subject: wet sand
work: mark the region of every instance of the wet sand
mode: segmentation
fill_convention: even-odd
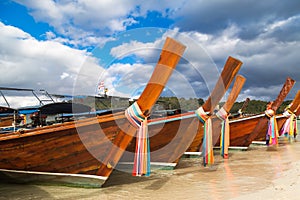
[[[60,186],[32,185],[20,185],[16,184],[0,183],[0,200],[5,199],[157,199],[211,199],[215,200],[222,199],[232,199],[236,200],[253,199],[259,200],[260,199],[300,199],[300,142],[294,142],[290,144],[287,141],[277,147],[256,146],[252,146],[246,151],[230,151],[229,160],[222,160],[217,151],[215,156],[216,162],[214,167],[210,168],[201,166],[201,158],[183,158],[175,170],[158,170],[152,173],[150,177],[133,177],[129,174],[124,172],[114,171],[110,178],[106,183],[103,188],[79,188]]]

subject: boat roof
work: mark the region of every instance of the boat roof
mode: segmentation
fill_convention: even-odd
[[[11,107],[0,106],[0,113],[3,114],[8,114],[16,112],[16,109],[10,108]]]
[[[67,113],[61,113],[64,117],[75,116],[79,116],[77,117],[84,116],[93,116],[98,115],[98,116],[110,114],[124,111],[127,108],[118,108],[116,109],[108,109],[92,111],[79,113],[73,113],[75,114]]]
[[[52,103],[44,105],[39,108],[39,110],[41,113],[42,114],[50,115],[64,113],[78,113],[89,112],[91,109],[91,107],[83,104],[67,102],[59,102],[57,103]]]
[[[57,102],[55,103],[50,103],[45,105],[39,106],[40,105],[35,106],[31,106],[19,108],[18,111],[19,114],[30,114],[38,111],[42,114],[48,115],[52,115],[66,113],[79,113],[90,112],[91,108],[90,106],[85,105],[77,103],[65,102]]]

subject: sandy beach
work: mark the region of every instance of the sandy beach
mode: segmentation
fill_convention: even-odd
[[[0,199],[106,199],[207,199],[277,199],[299,199],[300,193],[300,142],[294,142],[290,144],[287,141],[277,147],[256,146],[252,146],[246,151],[230,151],[230,159],[224,160],[216,153],[216,163],[214,167],[208,168],[203,167],[199,158],[182,158],[176,170],[158,170],[152,173],[150,177],[133,177],[129,174],[122,172],[115,171],[107,182],[103,188],[90,189],[59,186],[35,185],[25,185],[0,183]]]

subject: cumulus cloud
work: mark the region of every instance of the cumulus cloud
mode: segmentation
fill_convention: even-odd
[[[28,34],[18,30],[8,30],[21,40],[12,39],[20,47],[30,40],[34,45],[29,52],[23,53],[22,48],[16,49],[12,46],[5,47],[5,51],[15,52],[22,56],[22,63],[28,65],[34,63],[28,53],[37,51],[36,45],[54,46],[60,43],[76,46],[84,46],[104,44],[108,41],[117,39],[111,37],[112,34],[128,29],[131,25],[140,23],[138,17],[146,17],[149,11],[159,11],[165,18],[173,19],[172,30],[165,30],[163,37],[150,42],[144,43],[136,39],[112,48],[110,52],[113,57],[120,59],[130,55],[134,55],[140,58],[148,65],[154,65],[159,54],[158,49],[162,46],[165,37],[169,36],[177,39],[188,46],[180,64],[177,68],[178,73],[183,75],[193,88],[197,88],[194,92],[200,97],[206,97],[208,93],[204,86],[210,91],[213,87],[220,72],[228,56],[236,57],[244,63],[240,72],[247,78],[242,95],[249,95],[258,99],[264,98],[275,99],[287,76],[297,79],[300,75],[298,54],[300,47],[300,19],[299,15],[300,1],[292,1],[269,0],[253,3],[235,0],[223,1],[185,0],[173,2],[165,0],[159,2],[159,6],[151,1],[121,1],[117,2],[84,0],[80,1],[59,1],[47,0],[39,2],[28,0],[16,2],[26,6],[36,21],[46,22],[54,27],[55,33],[51,32],[45,33],[48,41],[42,42],[37,41]],[[137,66],[133,64],[125,65],[119,63],[108,68],[110,76],[106,78],[109,85],[112,89],[117,80],[111,72],[117,73],[118,78]],[[57,79],[68,80],[72,78],[71,70],[59,70],[53,67],[54,71],[60,71],[55,75]],[[93,72],[102,73],[97,66],[96,61],[88,61],[93,63],[84,77],[89,77]],[[58,58],[53,58],[54,52],[41,58],[56,66]],[[0,59],[5,67],[18,65],[15,59]],[[35,60],[36,64],[25,72],[33,75],[36,70],[35,66],[41,63],[40,59]],[[289,97],[292,98],[300,86],[297,82]],[[87,56],[87,52],[71,49],[73,53]],[[49,65],[40,65],[40,70],[49,71]],[[63,66],[73,66],[64,58],[58,63],[65,62]],[[85,83],[97,82],[97,78],[87,79]],[[181,94],[189,96],[181,84]],[[62,46],[60,54],[70,47]],[[262,97],[261,91],[265,91],[267,97]],[[9,70],[13,74],[17,70]],[[113,67],[120,71],[114,71]],[[36,82],[42,84],[41,80]],[[39,55],[37,52],[32,55]],[[77,59],[82,57],[77,55]]]
[[[162,40],[157,40],[153,43],[154,42],[145,43],[134,40],[132,40],[128,43],[123,43],[123,44],[112,48],[110,52],[110,53],[113,57],[121,59],[129,55],[135,55],[141,57],[145,59],[148,57],[152,57],[149,55],[153,55],[153,51],[156,49],[158,49],[162,42]]]
[[[300,48],[300,41],[295,39],[291,40],[281,40],[277,36],[278,29],[286,30],[283,28],[292,24],[300,27],[300,24],[294,23],[299,17],[295,17],[283,21],[274,25],[271,24],[272,28],[266,29],[265,32],[250,40],[239,38],[238,36],[242,28],[233,24],[222,31],[218,34],[210,34],[200,33],[196,31],[191,31],[181,32],[180,34],[192,39],[194,43],[203,48],[202,54],[211,58],[218,68],[219,71],[221,71],[227,57],[232,56],[242,61],[243,63],[240,73],[245,76],[247,80],[243,90],[248,90],[247,94],[242,91],[245,95],[250,95],[256,99],[263,99],[271,100],[277,97],[278,94],[287,77],[291,77],[296,80],[300,77],[299,65],[300,65],[297,53]],[[214,73],[204,67],[209,65],[200,63],[204,59],[202,58],[198,48],[193,47],[189,42],[185,41],[188,47],[186,59],[200,70],[206,80],[216,80],[216,78],[209,76]],[[299,88],[299,83],[297,83],[287,98],[293,98]],[[188,75],[188,76],[192,83],[197,81],[197,76],[192,76],[196,74],[192,73],[193,75]],[[260,91],[264,91],[266,95],[263,96]],[[213,81],[210,85],[214,86]],[[185,74],[189,74],[186,70]],[[206,85],[207,83],[210,81],[205,81]],[[203,93],[199,93],[203,97]],[[203,66],[202,69],[198,66]],[[289,32],[287,28],[286,33]]]
[[[278,40],[274,35],[278,27],[267,30],[262,34],[256,38],[251,40],[246,40],[236,37],[241,30],[235,24],[228,27],[217,35],[200,33],[195,31],[181,32],[177,28],[166,31],[163,37],[151,43],[144,43],[133,40],[116,47],[112,48],[111,53],[113,56],[133,54],[140,56],[145,60],[152,60],[148,58],[153,56],[153,49],[157,48],[161,48],[164,40],[167,36],[172,37],[185,44],[187,49],[183,56],[182,61],[177,67],[177,71],[184,76],[198,97],[206,98],[215,85],[217,79],[225,63],[228,56],[232,56],[243,61],[243,66],[239,72],[247,78],[246,83],[239,99],[243,98],[247,95],[255,99],[262,99],[271,100],[276,98],[288,75],[296,80],[300,75],[300,71],[294,69],[298,66],[297,51],[300,47],[300,42],[295,41],[291,42],[283,42]],[[183,88],[181,84],[177,84],[171,80],[170,85],[172,83],[182,90],[177,91],[177,96],[189,96],[188,89]],[[292,98],[299,87],[297,83],[288,98]],[[176,74],[171,77],[176,79]],[[266,95],[261,95],[263,90]]]
[[[134,19],[137,17],[145,17],[149,11],[156,11],[160,12],[167,17],[180,8],[184,1],[172,2],[165,0],[154,3],[150,1],[140,1],[136,0],[130,1],[93,1],[89,0],[73,1],[62,1],[46,0],[42,1],[26,0],[27,1],[13,0],[16,2],[27,7],[30,13],[37,22],[43,22],[47,23],[55,29],[62,43],[80,46],[98,45],[102,45],[107,41],[106,37],[118,32],[127,30],[128,27],[139,22]],[[156,6],[158,2],[160,6]]]
[[[264,32],[266,25],[275,21],[289,18],[291,16],[298,15],[299,13],[300,2],[291,0],[285,2],[278,0],[269,0],[257,2],[254,3],[249,1],[230,0],[226,1],[219,0],[209,1],[199,0],[195,1],[189,0],[172,16],[175,18],[181,18],[175,24],[186,31],[195,31],[212,34],[216,34],[232,24],[235,24],[243,30],[238,35],[244,39],[251,39]]]
[[[131,2],[101,1],[91,1],[89,0],[73,2],[75,1],[55,1],[51,0],[39,1],[38,2],[29,0],[25,1],[20,1],[16,0],[16,2],[25,6],[28,8],[29,12],[37,22],[44,22],[53,27],[57,34],[58,40],[62,43],[77,46],[102,45],[108,40],[104,36],[115,32],[125,30],[128,25],[133,24],[135,20],[127,18],[132,6]]]
[[[176,27],[174,30],[166,30],[162,37],[152,42],[147,42],[145,43],[132,40],[127,43],[124,43],[111,49],[111,55],[118,57],[124,57],[134,55],[140,58],[148,64],[155,66],[167,36],[173,38],[187,46],[186,50],[183,55],[180,62],[168,83],[168,87],[179,97],[197,97],[195,96],[207,97],[209,93],[213,88],[219,76],[219,72],[223,65],[218,68],[206,51],[200,44],[187,33],[180,33]]]
[[[264,37],[272,37],[276,38],[276,39],[284,42],[299,41],[300,39],[300,35],[298,34],[300,30],[300,15],[295,15],[297,16],[292,16],[286,19],[277,21],[268,25],[265,29],[266,33],[265,33]]]
[[[72,92],[73,84],[83,64],[93,66],[102,67],[97,64],[98,60],[94,57],[84,50],[77,50],[53,41],[39,41],[32,37],[27,33],[15,27],[6,25],[0,22],[0,44],[1,48],[0,53],[0,73],[4,75],[0,80],[0,85],[2,86],[39,89],[45,89],[52,93],[67,94],[71,94]]]

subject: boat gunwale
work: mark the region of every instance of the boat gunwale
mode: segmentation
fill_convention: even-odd
[[[59,124],[56,124],[42,127],[34,128],[36,129],[22,130],[25,132],[18,131],[1,135],[0,136],[0,141],[3,141],[11,139],[15,139],[32,136],[37,135],[45,134],[63,130],[77,128],[87,126],[94,124],[96,124],[95,123],[97,119],[97,123],[103,123],[120,119],[125,119],[125,116],[123,112],[121,112],[113,115],[109,113],[109,116],[99,116],[93,117],[77,120],[71,122],[67,122]]]
[[[229,123],[234,123],[242,121],[244,121],[257,118],[264,117],[265,116],[264,112],[263,114],[254,115],[254,116],[245,117],[237,119],[230,120]]]

